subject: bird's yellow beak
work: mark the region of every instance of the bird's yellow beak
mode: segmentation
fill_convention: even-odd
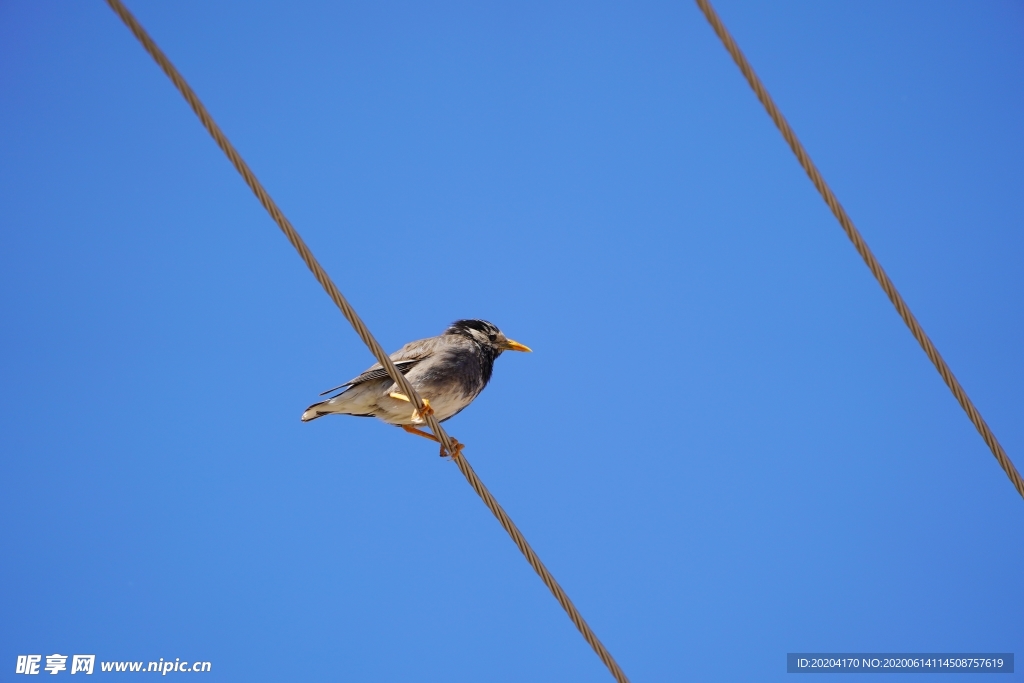
[[[524,345],[513,340],[506,340],[501,348],[504,350],[508,350],[524,352],[532,352],[532,349]]]

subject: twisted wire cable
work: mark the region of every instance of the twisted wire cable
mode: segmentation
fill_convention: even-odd
[[[893,305],[983,439],[1019,494],[1024,498],[1024,481],[992,431],[905,302],[858,230],[814,164],[784,117],[708,0],[695,0],[699,7],[797,158],[800,164],[830,209]]]
[[[419,412],[425,407],[422,399],[399,371],[358,315],[318,262],[307,245],[212,118],[193,90],[140,24],[120,0],[106,0],[111,7],[173,83],[244,180],[299,254],[315,277],[378,361]],[[430,428],[452,458],[470,485],[494,515],[600,659],[619,683],[628,683],[628,678],[602,643],[511,519],[480,479],[451,437],[442,428],[434,415],[428,411],[423,414]]]

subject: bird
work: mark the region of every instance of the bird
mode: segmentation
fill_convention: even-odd
[[[342,389],[337,395],[308,407],[300,417],[304,423],[331,414],[374,417],[409,432],[438,442],[437,436],[416,427],[426,424],[426,414],[433,414],[439,422],[444,422],[462,411],[480,394],[491,378],[495,360],[505,351],[532,352],[529,347],[508,338],[492,322],[476,319],[461,319],[451,324],[441,335],[409,342],[389,357],[424,401],[423,411],[416,410],[409,397],[403,394],[379,362],[353,379],[321,393],[321,397]],[[462,445],[453,439],[453,457],[461,450]],[[447,455],[442,444],[441,457]]]

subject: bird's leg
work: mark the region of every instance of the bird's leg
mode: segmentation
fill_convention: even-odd
[[[428,399],[422,397],[423,405],[424,403],[422,410],[414,410],[412,416],[414,421],[420,421],[426,416],[434,414],[434,411],[430,404]],[[411,403],[411,399],[404,394],[396,392],[390,392],[389,396],[395,399],[405,401]]]
[[[399,425],[403,430],[409,433],[417,435],[431,440],[437,442],[439,441],[436,436],[428,432],[422,431],[411,425]]]
[[[411,425],[398,425],[406,432],[420,436],[436,442],[441,442],[436,436],[428,432],[422,431]],[[464,445],[453,437],[449,436],[453,451],[450,456],[455,457],[461,455]],[[447,453],[443,443],[440,450],[440,457],[446,457]]]

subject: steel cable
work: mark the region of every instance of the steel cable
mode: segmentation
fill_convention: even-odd
[[[860,233],[825,181],[763,85],[708,0],[695,0],[699,7],[797,158],[799,162],[905,323],[965,412],[1020,495],[1024,498],[1024,481],[992,431],[962,387],[935,346],[916,319]]]
[[[301,237],[212,118],[193,90],[140,24],[120,0],[106,0],[109,5],[171,80],[211,135],[306,264],[317,280],[382,366],[420,412],[425,407],[422,399],[394,365],[390,358],[318,262]],[[628,678],[588,624],[514,523],[477,475],[459,448],[454,447],[454,440],[442,429],[435,416],[428,411],[423,415],[432,431],[453,459],[470,485],[498,520],[585,639],[619,683],[628,683]]]

